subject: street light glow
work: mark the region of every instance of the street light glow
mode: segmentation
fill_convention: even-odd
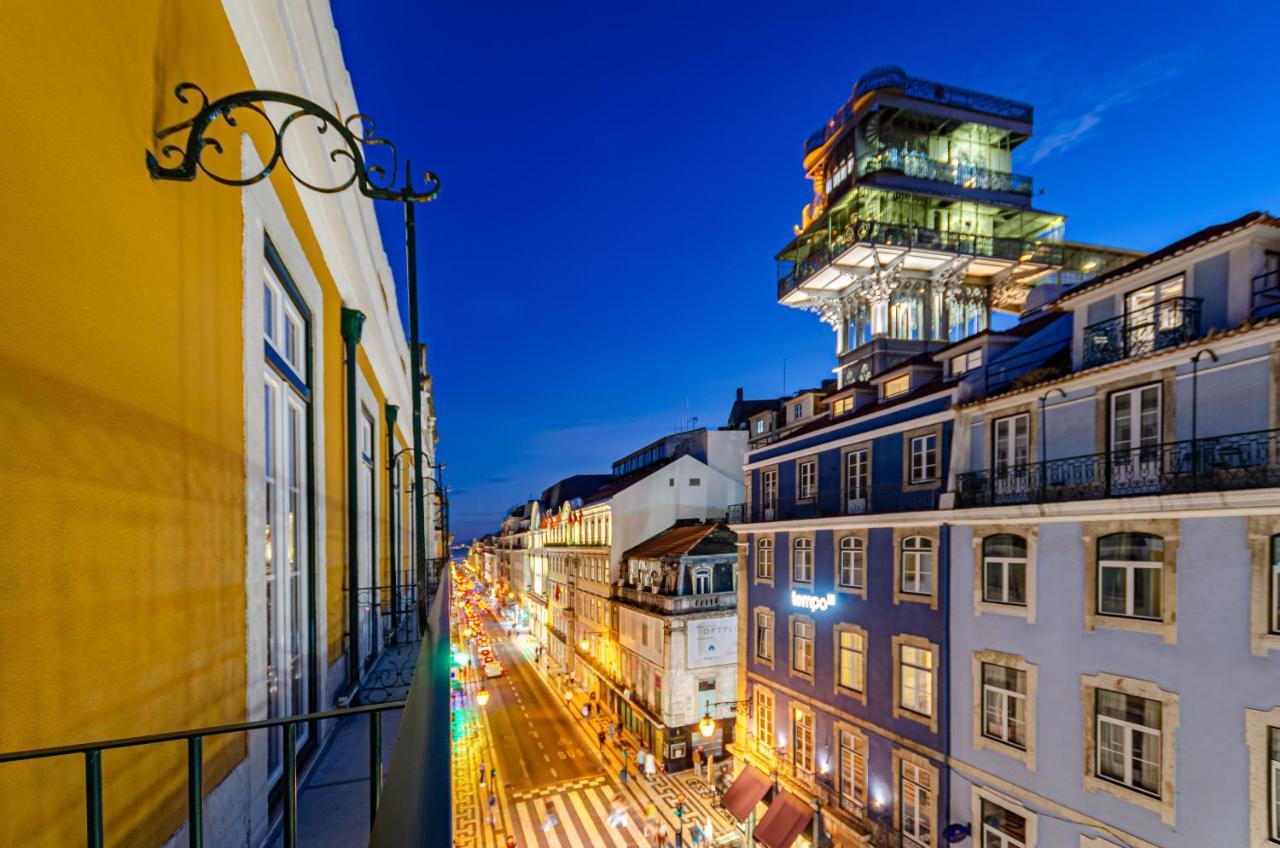
[[[710,715],[708,710],[698,724],[700,734],[705,738],[710,738],[715,733],[715,722]]]
[[[490,694],[487,689],[479,689],[476,694],[476,701],[478,705],[482,707],[488,704],[490,698]]]

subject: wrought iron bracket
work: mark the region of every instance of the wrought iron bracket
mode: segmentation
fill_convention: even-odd
[[[405,163],[402,186],[396,187],[402,173],[394,143],[376,135],[376,126],[368,116],[358,112],[344,119],[315,103],[289,93],[265,90],[250,90],[227,95],[211,102],[205,92],[194,83],[184,82],[175,87],[175,97],[184,105],[199,99],[198,109],[191,117],[155,132],[158,140],[165,141],[186,132],[184,141],[163,143],[158,156],[148,150],[146,157],[148,171],[154,179],[193,181],[201,173],[222,184],[237,187],[251,185],[267,178],[278,165],[283,165],[293,178],[308,188],[321,193],[338,193],[354,185],[368,198],[412,203],[434,201],[440,189],[440,179],[430,171],[423,172],[421,187],[415,187],[409,161]],[[289,161],[285,147],[291,130],[311,126],[322,143],[333,141],[327,158],[345,171],[331,186],[305,180]],[[274,145],[260,171],[247,175],[239,172],[239,163],[226,158],[218,159],[229,147],[214,134],[246,131],[240,121],[249,117],[268,131]],[[387,161],[371,163],[366,158],[366,149]],[[229,164],[236,170],[219,173],[218,166]],[[267,111],[273,104],[287,109],[272,109],[276,117]]]

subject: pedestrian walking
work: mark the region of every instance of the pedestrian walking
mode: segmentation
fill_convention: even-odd
[[[581,714],[583,718],[589,720],[590,714],[590,708],[588,702],[584,702],[581,708]]]
[[[488,800],[488,819],[491,829],[496,830],[497,818],[497,796],[491,790]]]
[[[672,848],[671,834],[666,824],[659,824],[657,835],[657,842],[658,848]]]
[[[624,756],[624,762],[620,769],[619,777],[622,784],[626,785],[628,781],[628,772]]]
[[[690,828],[690,838],[693,845],[696,848],[701,845],[704,838],[703,832],[701,827],[697,822],[693,822]]]
[[[599,753],[603,754],[606,738],[606,732],[602,730],[598,732]]]
[[[544,821],[541,828],[544,833],[548,832],[554,829],[559,823],[555,808],[551,799],[546,799],[544,803],[545,813]]]
[[[490,773],[490,781],[492,786],[496,788],[496,768],[491,768]]]
[[[656,757],[651,753],[646,753],[645,764],[645,770],[646,778],[651,781],[655,778],[657,770]]]
[[[479,765],[479,782],[480,786],[485,786],[486,770],[486,763],[482,760]]]
[[[627,807],[624,795],[620,792],[616,793],[611,802],[611,811],[606,824],[611,827],[620,827],[625,828],[629,824],[628,820]]]
[[[609,738],[611,742],[615,740],[617,733],[617,726],[616,722],[611,721],[608,726],[608,732]]]
[[[698,746],[695,750],[693,760],[694,760],[695,776],[701,777],[704,758],[704,753],[702,747]]]
[[[647,751],[642,747],[637,750],[636,756],[637,768],[638,774],[643,774],[645,765],[645,758]]]

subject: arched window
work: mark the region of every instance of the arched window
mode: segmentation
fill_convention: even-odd
[[[757,542],[756,575],[757,579],[772,580],[774,572],[774,558],[773,541],[769,538],[762,538]]]
[[[693,573],[693,588],[694,594],[709,594],[711,591],[711,572],[709,568],[696,568]]]
[[[862,539],[848,535],[840,540],[839,549],[839,564],[838,583],[840,587],[860,589],[865,587],[865,547]]]
[[[792,564],[792,581],[796,583],[812,584],[813,580],[813,541],[808,538],[799,538],[794,541]]]
[[[1280,534],[1272,536],[1270,542],[1270,590],[1269,621],[1268,628],[1271,633],[1276,634],[1280,633]]]
[[[1162,614],[1161,596],[1163,580],[1164,544],[1162,537],[1143,533],[1117,533],[1101,537],[1097,543],[1098,614],[1139,618],[1158,619]]]
[[[901,592],[906,593],[930,595],[933,590],[933,544],[930,538],[922,536],[911,536],[902,540],[900,565],[901,571]]]
[[[1017,605],[1026,605],[1027,542],[1023,537],[1010,534],[998,534],[984,538],[982,544],[983,566],[983,599],[988,602]]]

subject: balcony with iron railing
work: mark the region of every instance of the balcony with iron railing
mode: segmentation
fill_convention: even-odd
[[[867,220],[853,220],[846,226],[817,234],[808,254],[801,260],[779,259],[778,299],[782,298],[805,280],[827,267],[837,258],[855,245],[861,243],[934,251],[1044,265],[1060,265],[1063,260],[1063,244],[1059,241],[1037,238],[1006,237],[955,232],[911,225]]]
[[[1280,313],[1280,268],[1254,276],[1252,280],[1251,307],[1250,317],[1254,320],[1272,317]]]
[[[863,491],[847,497],[842,493],[838,502],[821,496],[811,501],[738,504],[730,505],[727,519],[729,524],[760,523],[833,517],[929,510],[936,509],[941,488],[907,490],[901,485],[874,485]]]
[[[966,508],[1201,492],[1280,487],[1280,429],[1253,432],[1156,444],[1144,447],[1010,466],[1000,469],[956,474],[955,507]]]
[[[967,189],[1017,194],[1030,196],[1032,192],[1032,177],[997,170],[968,161],[945,161],[929,158],[924,152],[907,147],[888,146],[864,157],[859,163],[859,173],[866,176],[882,173],[902,174],[907,177],[945,183]]]
[[[1175,297],[1087,326],[1083,332],[1083,367],[1090,368],[1146,354],[1185,343],[1199,337],[1202,298]]]

